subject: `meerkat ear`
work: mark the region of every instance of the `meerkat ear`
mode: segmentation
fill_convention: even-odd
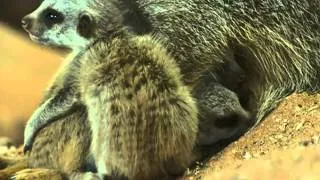
[[[95,25],[94,22],[93,18],[89,15],[85,13],[81,13],[79,17],[79,21],[77,26],[77,30],[79,34],[85,38],[89,38],[93,36],[94,34]]]

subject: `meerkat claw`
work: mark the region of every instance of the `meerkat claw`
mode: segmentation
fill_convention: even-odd
[[[32,146],[30,145],[24,145],[23,150],[24,155],[25,154],[31,150]]]

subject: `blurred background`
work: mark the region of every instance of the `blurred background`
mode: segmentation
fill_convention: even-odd
[[[0,0],[0,136],[8,136],[18,144],[23,143],[23,131],[25,123],[38,104],[42,96],[42,94],[63,58],[62,54],[50,49],[34,44],[20,26],[22,17],[36,9],[41,2],[41,0]]]

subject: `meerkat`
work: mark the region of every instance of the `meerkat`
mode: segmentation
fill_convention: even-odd
[[[253,114],[256,125],[285,97],[295,91],[319,91],[319,77],[320,55],[319,48],[320,26],[318,22],[320,15],[318,11],[314,11],[312,7],[318,7],[320,4],[319,0],[293,0],[265,1],[261,0],[255,1],[238,0],[234,1],[200,0],[184,0],[180,1],[170,0],[136,0],[137,12],[142,12],[149,25],[151,31],[158,32],[160,38],[166,42],[169,51],[181,66],[181,71],[187,82],[197,81],[208,75],[219,76],[219,68],[226,62],[234,60],[244,70],[245,78],[237,89],[231,89],[237,93],[244,108]]]
[[[234,1],[200,0],[184,0],[180,1],[170,0],[136,0],[131,12],[141,12],[143,18],[148,24],[149,30],[157,33],[167,46],[168,50],[181,66],[181,71],[187,84],[196,81],[202,81],[205,76],[219,76],[219,68],[229,61],[235,61],[243,70],[246,76],[237,89],[231,89],[237,93],[244,108],[253,114],[256,125],[285,97],[295,91],[319,91],[319,75],[320,57],[319,46],[320,26],[318,22],[320,15],[318,11],[314,11],[312,7],[318,7],[320,4],[319,0],[293,0],[265,1],[261,0],[255,1],[238,0]]]
[[[199,124],[198,143],[199,146],[208,146],[212,145],[212,142],[217,142],[223,139],[229,139],[231,134],[236,138],[247,130],[247,127],[251,124],[246,124],[243,122],[251,123],[251,122],[245,120],[250,118],[250,113],[243,109],[241,105],[238,97],[235,92],[225,88],[225,87],[218,83],[213,82],[206,87],[211,89],[206,89],[201,95],[198,100],[198,108],[201,109],[201,124]],[[206,118],[207,116],[214,117],[209,113],[214,113],[217,119],[210,119]],[[210,126],[211,123],[215,123],[215,126]],[[238,128],[234,128],[234,126],[238,126]],[[242,121],[242,122],[237,122],[237,120]],[[224,138],[223,136],[228,136]]]
[[[50,118],[54,111],[58,116],[67,112],[78,104],[84,103],[88,110],[88,118],[92,132],[91,151],[96,163],[98,174],[101,179],[106,175],[124,176],[130,179],[141,179],[168,178],[172,175],[180,175],[188,167],[196,139],[198,126],[197,109],[196,104],[191,95],[189,88],[182,81],[181,75],[178,67],[162,45],[150,35],[135,35],[122,25],[122,11],[120,11],[120,5],[116,2],[107,2],[103,5],[110,10],[105,12],[100,17],[90,11],[79,13],[79,33],[83,36],[95,36],[87,33],[100,33],[93,42],[89,42],[86,46],[79,48],[78,56],[69,63],[74,64],[71,76],[74,83],[69,83],[72,87],[57,92],[70,93],[69,99],[59,95],[51,97],[37,109]],[[81,26],[86,25],[93,27],[102,21],[109,23],[104,28],[92,29],[88,32]],[[29,125],[38,124],[43,124],[43,117],[36,110],[34,121],[30,121]],[[99,6],[91,2],[86,2],[86,7]],[[77,179],[79,174],[70,177]],[[56,101],[61,105],[55,107]],[[86,172],[83,177],[89,176]],[[43,107],[48,107],[46,112]]]

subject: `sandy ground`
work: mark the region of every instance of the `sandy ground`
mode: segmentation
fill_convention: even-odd
[[[320,95],[309,95],[305,94],[295,94],[290,96],[256,128],[232,144],[219,154],[211,158],[210,161],[203,165],[201,169],[197,169],[191,172],[192,177],[188,179],[196,179],[200,177],[204,179],[281,179],[320,179]]]
[[[228,146],[224,151],[213,157],[207,162],[198,165],[196,169],[190,170],[184,179],[230,179],[234,180],[241,179],[280,179],[320,179],[320,95],[295,94],[290,96],[256,128],[248,133],[237,141]],[[0,26],[0,129],[0,136],[6,136],[11,137],[15,141],[21,142],[22,136],[23,123],[34,109],[40,98],[43,90],[59,65],[61,57],[50,51],[32,44],[29,40],[5,28]],[[15,156],[21,156],[21,149],[17,150],[8,139],[0,139],[0,155]],[[17,47],[22,51],[16,52]]]

